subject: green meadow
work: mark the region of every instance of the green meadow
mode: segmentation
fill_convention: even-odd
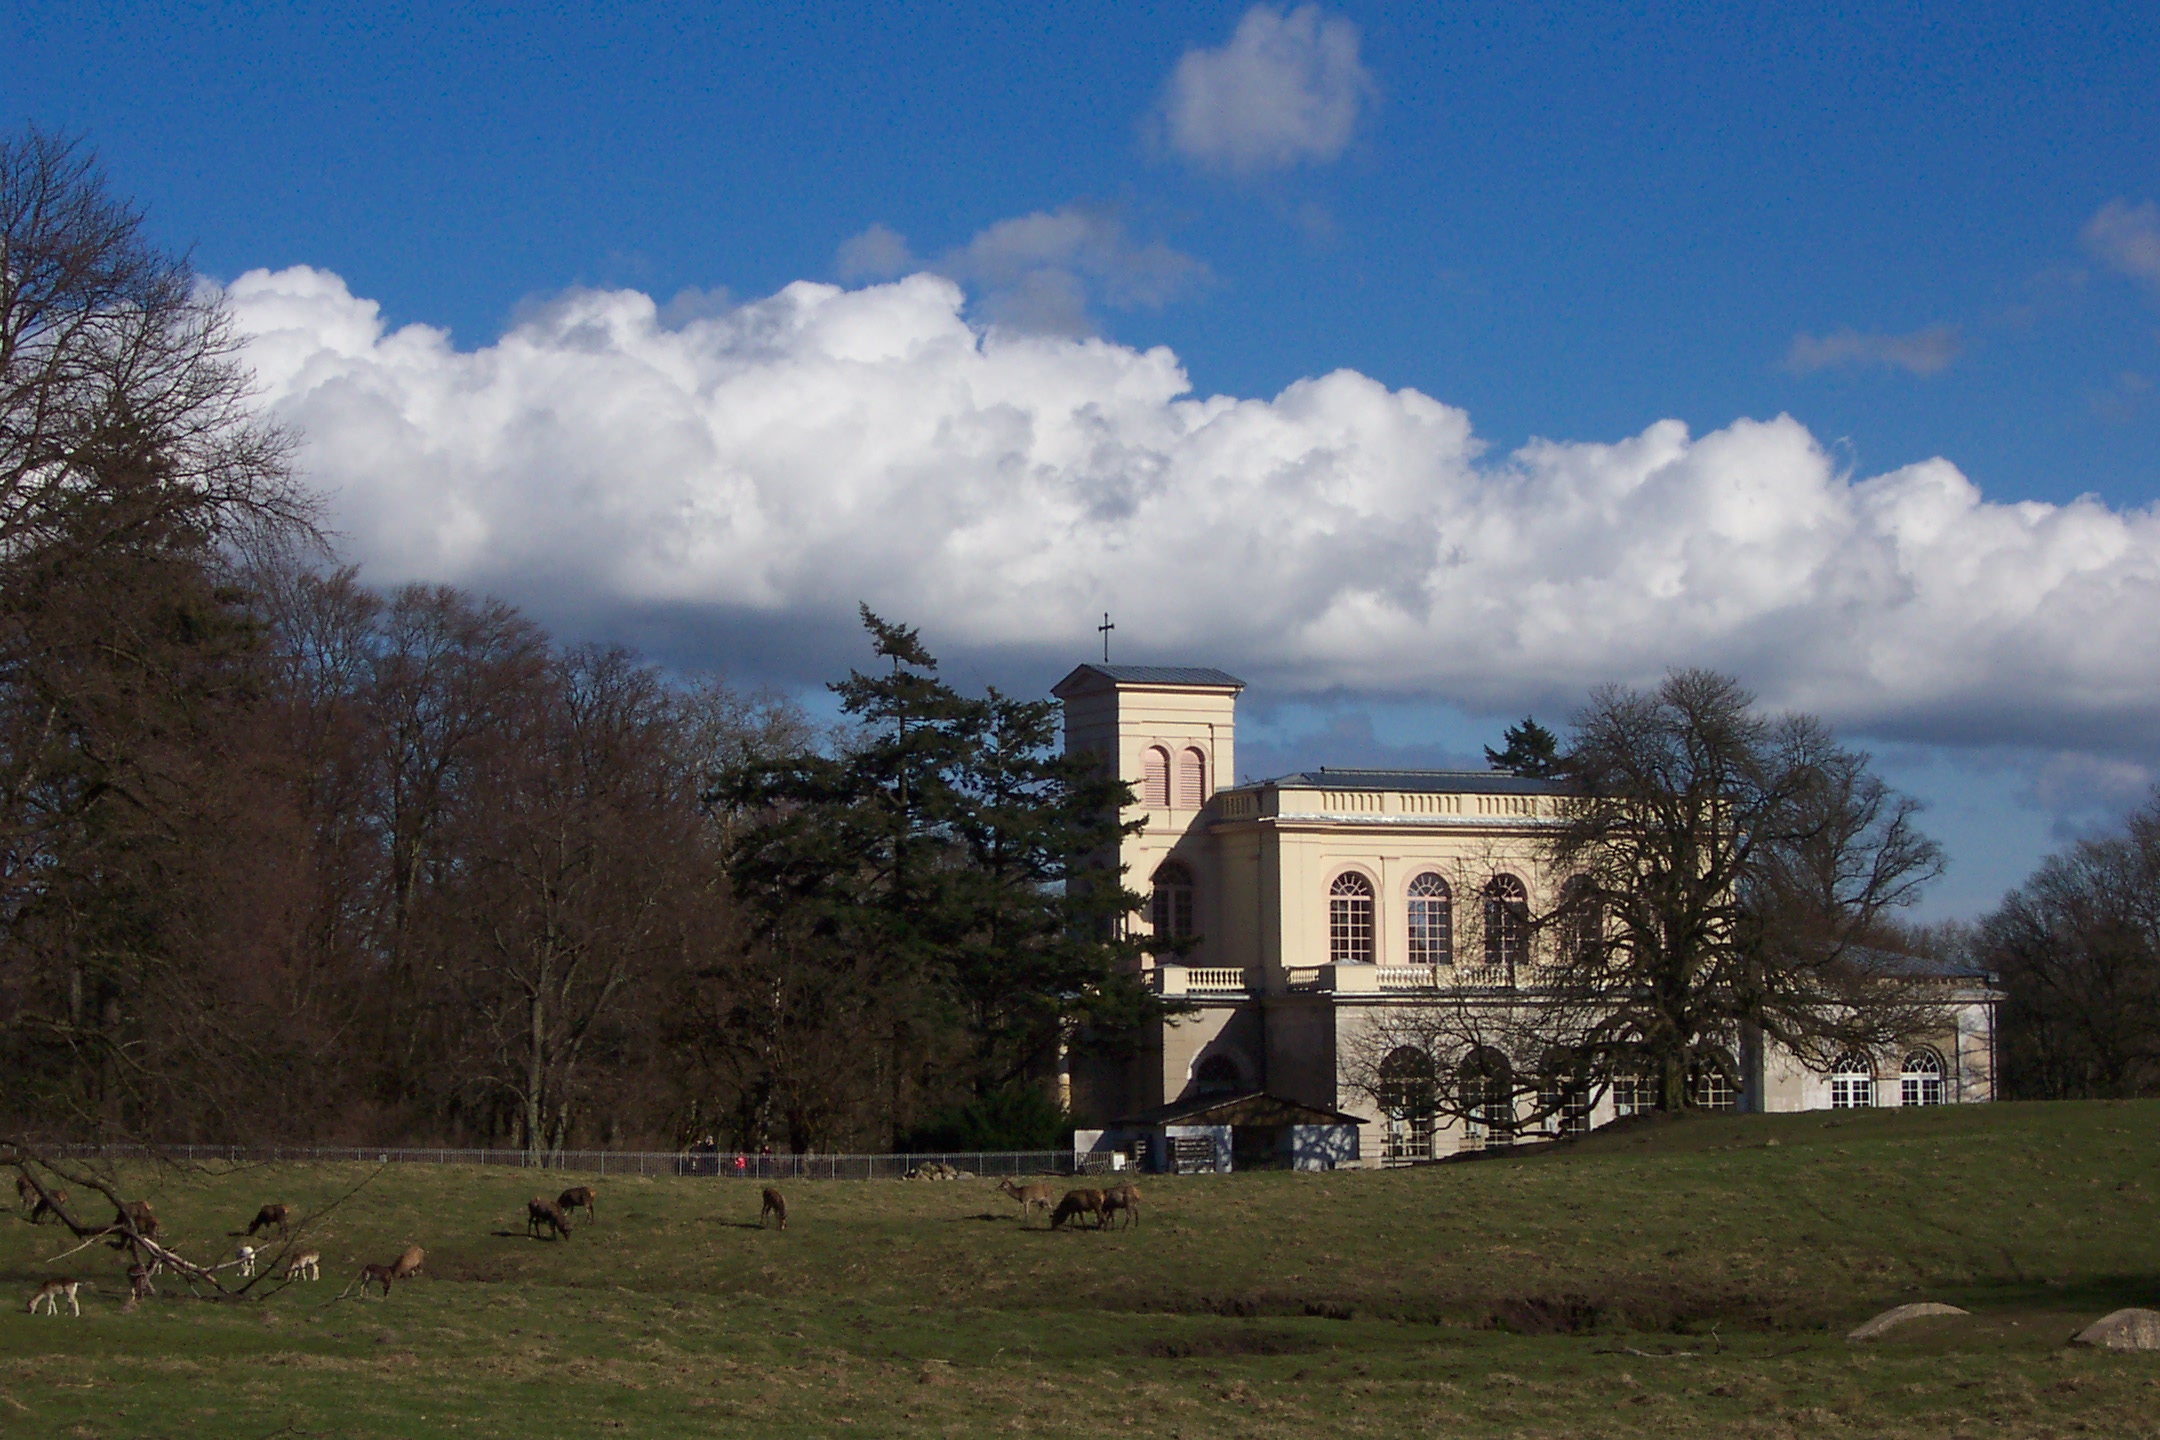
[[[985,1182],[791,1182],[786,1233],[758,1226],[759,1186],[729,1179],[592,1177],[499,1168],[278,1165],[214,1171],[140,1167],[127,1175],[191,1258],[221,1256],[262,1202],[322,1212],[294,1242],[322,1250],[320,1283],[258,1283],[242,1303],[208,1303],[165,1275],[155,1298],[126,1314],[122,1263],[97,1246],[54,1261],[71,1243],[57,1226],[0,1223],[0,1271],[12,1308],[0,1320],[0,1435],[148,1436],[955,1435],[1969,1435],[2150,1434],[2160,1429],[2160,1355],[2091,1352],[2064,1343],[2084,1323],[2122,1305],[2160,1305],[2160,1102],[1988,1106],[1777,1117],[1705,1117],[1606,1132],[1563,1149],[1403,1171],[1144,1179],[1140,1224],[1116,1231],[1048,1231]],[[561,1242],[526,1238],[522,1202],[582,1181],[598,1189],[598,1217]],[[1887,1306],[1924,1298],[1973,1311],[1855,1346],[1843,1332]],[[427,1247],[426,1271],[385,1298],[339,1297],[363,1261],[389,1261],[409,1242]],[[25,1314],[31,1288],[52,1273],[87,1278],[82,1319]]]

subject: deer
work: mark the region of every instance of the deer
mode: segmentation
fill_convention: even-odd
[[[30,1208],[39,1198],[37,1187],[27,1174],[19,1172],[16,1182],[19,1206],[25,1209]]]
[[[29,1223],[34,1225],[42,1222],[43,1217],[50,1215],[59,1218],[58,1206],[66,1203],[69,1197],[66,1190],[56,1189],[36,1198],[29,1215]]]
[[[238,1267],[243,1278],[253,1278],[255,1274],[257,1250],[251,1245],[243,1243],[236,1248],[233,1261]]]
[[[281,1238],[288,1237],[290,1208],[286,1203],[264,1204],[246,1228],[246,1236],[251,1239],[260,1231],[275,1225]]]
[[[788,1211],[787,1203],[782,1195],[776,1188],[766,1187],[763,1191],[759,1225],[762,1229],[768,1216],[776,1217],[777,1228],[783,1232],[787,1229]]]
[[[552,1238],[568,1239],[571,1231],[571,1224],[560,1207],[542,1197],[535,1197],[528,1201],[528,1237],[537,1239],[542,1225],[552,1228]]]
[[[1048,1183],[1039,1182],[1017,1187],[1010,1179],[1001,1179],[997,1188],[1020,1204],[1021,1222],[1025,1224],[1031,1212],[1038,1207],[1047,1215],[1051,1208],[1051,1188]]]
[[[146,1239],[153,1239],[160,1233],[161,1225],[147,1201],[138,1200],[124,1203],[117,1208],[113,1226],[124,1231],[131,1223],[136,1234]]]
[[[1057,1229],[1067,1220],[1076,1220],[1080,1215],[1085,1214],[1095,1216],[1097,1228],[1101,1227],[1103,1216],[1103,1193],[1094,1189],[1076,1189],[1068,1192],[1058,1204],[1051,1217],[1050,1228]]]
[[[76,1280],[55,1278],[43,1282],[31,1296],[28,1307],[28,1314],[35,1315],[41,1302],[47,1307],[47,1312],[56,1317],[58,1300],[64,1295],[70,1304],[73,1315],[79,1317],[81,1312],[77,1294],[78,1288],[83,1282]]]
[[[558,1198],[557,1205],[566,1213],[579,1208],[584,1209],[590,1219],[596,1218],[594,1207],[596,1196],[595,1191],[590,1186],[577,1186],[565,1190]]]
[[[425,1250],[417,1245],[409,1245],[392,1266],[395,1278],[405,1280],[419,1273],[425,1261]]]
[[[151,1280],[152,1270],[137,1261],[130,1264],[127,1274],[130,1292],[128,1308],[144,1299],[149,1298],[155,1293]]]
[[[1118,1186],[1104,1192],[1101,1219],[1106,1225],[1111,1223],[1113,1213],[1121,1213],[1131,1224],[1138,1225],[1141,1194],[1138,1187],[1129,1182],[1121,1182]]]
[[[369,1286],[377,1283],[381,1285],[384,1298],[386,1299],[395,1275],[395,1265],[367,1264],[362,1267],[357,1279],[363,1296],[367,1293]]]
[[[299,1253],[291,1257],[285,1269],[284,1278],[288,1281],[299,1279],[305,1279],[310,1281],[319,1280],[320,1276],[319,1268],[320,1256],[319,1252],[311,1249]]]

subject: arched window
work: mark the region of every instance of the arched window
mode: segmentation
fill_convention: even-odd
[[[1169,804],[1169,756],[1161,747],[1150,747],[1143,753],[1142,778],[1140,800],[1142,805],[1157,808],[1167,808]]]
[[[1458,1071],[1460,1102],[1464,1119],[1466,1148],[1510,1146],[1514,1135],[1513,1087],[1511,1069],[1505,1057],[1492,1050],[1479,1050],[1466,1059]]]
[[[1443,877],[1435,872],[1427,871],[1414,877],[1408,888],[1408,963],[1415,965],[1452,964],[1452,901],[1450,889]]]
[[[1563,1049],[1547,1054],[1540,1071],[1538,1108],[1547,1132],[1565,1136],[1585,1134],[1591,1129],[1592,1088],[1582,1074],[1580,1064]]]
[[[1239,1093],[1246,1088],[1241,1067],[1235,1059],[1227,1054],[1218,1052],[1202,1060],[1196,1068],[1193,1077],[1193,1091],[1200,1095]]]
[[[1197,748],[1187,748],[1180,753],[1178,761],[1176,803],[1179,808],[1198,809],[1205,801],[1205,759]]]
[[[1587,876],[1578,875],[1570,879],[1562,889],[1560,915],[1564,955],[1568,962],[1578,964],[1594,964],[1602,957],[1604,946],[1604,910],[1595,887]]]
[[[1612,1076],[1611,1086],[1616,1118],[1624,1118],[1636,1114],[1653,1112],[1657,1108],[1660,1088],[1658,1079],[1646,1069],[1638,1066],[1620,1070]]]
[[[1940,1056],[1930,1049],[1921,1049],[1907,1056],[1902,1067],[1901,1084],[1901,1104],[1906,1106],[1943,1104],[1943,1065]]]
[[[1435,1069],[1430,1055],[1415,1046],[1402,1046],[1390,1052],[1381,1063],[1376,1097],[1387,1122],[1386,1160],[1405,1161],[1432,1158],[1432,1136],[1437,1097]]]
[[[1357,872],[1345,872],[1331,884],[1329,913],[1330,961],[1335,964],[1371,964],[1375,957],[1374,926],[1374,892],[1370,881]]]
[[[1831,1108],[1868,1108],[1874,1105],[1874,1083],[1872,1062],[1864,1053],[1848,1052],[1838,1058],[1831,1070]]]
[[[1690,1085],[1693,1103],[1703,1110],[1731,1112],[1738,1109],[1739,1091],[1733,1066],[1721,1051],[1707,1050],[1699,1053],[1690,1067]]]
[[[1526,888],[1518,878],[1504,873],[1493,877],[1485,887],[1483,910],[1484,946],[1486,963],[1504,983],[1513,984],[1517,970],[1527,961],[1528,909]]]
[[[1184,939],[1194,934],[1194,883],[1190,870],[1180,861],[1167,861],[1157,869],[1152,880],[1151,907],[1150,917],[1155,935],[1164,939]]]

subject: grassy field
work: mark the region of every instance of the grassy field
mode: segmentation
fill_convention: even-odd
[[[758,1228],[758,1186],[729,1180],[596,1178],[600,1217],[564,1243],[525,1238],[522,1201],[584,1177],[448,1167],[388,1168],[307,1231],[326,1262],[322,1283],[258,1287],[249,1304],[204,1304],[167,1276],[157,1299],[123,1314],[121,1265],[100,1248],[48,1264],[67,1244],[56,1227],[0,1222],[0,1274],[13,1310],[0,1319],[0,1435],[158,1436],[951,1435],[1761,1435],[2128,1435],[2160,1432],[2160,1357],[2071,1350],[2065,1338],[2108,1309],[2160,1303],[2160,1102],[1701,1119],[1597,1136],[1562,1151],[1397,1172],[1149,1178],[1140,1226],[1104,1234],[1025,1227],[988,1181],[791,1183],[788,1232]],[[369,1176],[356,1166],[276,1166],[213,1174],[142,1170],[133,1176],[190,1256],[209,1257],[266,1200],[318,1208]],[[382,1300],[335,1299],[363,1260],[388,1261],[409,1241],[428,1247],[427,1274]],[[1842,1333],[1879,1309],[1921,1298],[1973,1310],[1864,1347]],[[24,1314],[31,1286],[53,1272],[89,1277],[81,1320]]]

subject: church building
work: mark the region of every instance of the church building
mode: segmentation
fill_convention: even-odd
[[[1373,1165],[1445,1158],[1455,1152],[1584,1130],[1650,1105],[1648,1093],[1623,1080],[1598,1096],[1558,1097],[1518,1112],[1512,1100],[1459,1120],[1392,1103],[1372,1061],[1391,1008],[1505,1001],[1544,943],[1528,918],[1551,909],[1564,878],[1542,873],[1538,837],[1557,815],[1561,786],[1500,771],[1318,770],[1235,784],[1235,705],[1244,683],[1216,669],[1084,664],[1059,683],[1067,752],[1110,758],[1133,789],[1145,828],[1123,842],[1126,883],[1147,898],[1130,923],[1190,943],[1184,954],[1143,961],[1152,988],[1193,1008],[1161,1025],[1132,1059],[1078,1061],[1069,1079],[1081,1146],[1125,1151],[1152,1135],[1158,1164],[1180,1136],[1214,1135],[1221,1162]],[[1699,1099],[1711,1108],[1771,1111],[1982,1101],[1992,1098],[1996,996],[1983,977],[1915,968],[1914,983],[1932,988],[1948,1028],[1894,1054],[1849,1054],[1821,1074],[1775,1048],[1742,1043],[1697,1078]],[[1475,1057],[1403,1055],[1407,1068],[1452,1085]]]

